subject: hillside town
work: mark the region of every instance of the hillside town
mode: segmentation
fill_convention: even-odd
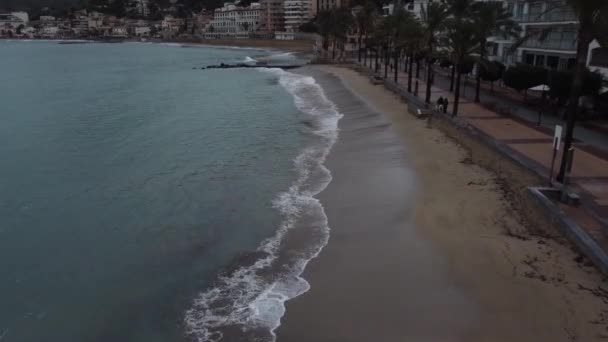
[[[363,6],[347,3],[343,0],[263,0],[246,4],[237,2],[228,2],[213,10],[204,9],[196,13],[180,13],[174,6],[163,9],[152,20],[150,0],[137,0],[132,2],[128,11],[132,15],[122,17],[106,14],[98,11],[76,10],[63,17],[44,15],[32,17],[26,12],[0,13],[0,38],[49,39],[195,39],[244,39],[251,38],[289,40],[309,38],[311,32],[320,33],[320,28],[311,24],[320,13],[341,9],[348,9],[354,21]],[[562,5],[558,10],[548,10],[555,1],[540,1],[536,2],[501,0],[502,5],[513,21],[522,27],[517,36],[530,38],[513,51],[509,48],[514,45],[517,37],[493,37],[488,40],[486,48],[489,59],[498,61],[505,65],[521,63],[558,70],[569,70],[574,66],[577,44],[576,36],[578,20],[572,9]],[[608,64],[606,60],[606,49],[601,47],[598,41],[593,40],[588,50],[587,65],[593,70],[608,76]],[[368,36],[359,25],[350,25],[339,40],[342,50],[351,52],[362,47],[357,41]],[[401,5],[419,19],[428,0],[412,0]],[[396,3],[384,3],[378,17],[392,16]],[[544,38],[540,38],[542,32],[549,32]]]
[[[150,19],[150,11],[147,1],[138,1],[133,9],[137,16],[133,17],[120,17],[96,11],[76,10],[67,17],[57,17],[49,15],[42,15],[33,18],[26,12],[0,13],[0,38],[25,39],[124,39],[129,38],[146,39],[150,38],[163,39],[185,38],[214,39],[232,38],[237,39],[255,38],[292,40],[298,38],[300,26],[310,21],[318,12],[312,1],[292,0],[284,1],[278,0],[264,0],[245,5],[238,3],[228,2],[212,11],[203,9],[199,12],[181,16],[177,15],[174,8],[167,8],[159,21]]]

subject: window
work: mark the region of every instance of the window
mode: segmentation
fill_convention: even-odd
[[[567,62],[567,70],[572,70],[574,67],[576,63],[576,59],[574,58],[569,58]]]
[[[534,63],[534,55],[532,54],[525,54],[524,59],[524,63],[529,65],[533,65]]]
[[[508,3],[507,6],[507,12],[511,14],[512,15],[514,15],[514,3]]]
[[[608,48],[597,48],[592,50],[592,54],[590,64],[591,66],[602,67],[608,67]]]
[[[520,2],[521,3],[517,3],[517,4],[514,15],[515,18],[521,18],[523,14],[524,3]]]
[[[559,64],[559,57],[555,56],[547,56],[547,61],[546,65],[551,69],[555,70],[558,68]]]
[[[544,67],[545,57],[544,55],[536,55],[536,60],[535,65],[540,67]]]

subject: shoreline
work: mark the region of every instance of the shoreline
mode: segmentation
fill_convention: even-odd
[[[0,41],[37,41],[58,42],[91,43],[127,43],[131,42],[144,43],[167,44],[179,44],[185,47],[206,47],[204,46],[223,48],[241,48],[264,49],[274,49],[288,52],[307,53],[312,53],[314,42],[305,40],[285,40],[263,39],[194,39],[174,40],[148,39],[145,41],[138,39],[123,39],[119,41],[113,41],[99,40],[84,38],[50,39],[35,38],[31,39],[4,38],[0,38]]]
[[[277,332],[278,342],[320,340],[345,341],[396,340],[409,337],[417,341],[593,341],[608,338],[606,297],[601,294],[607,286],[597,270],[576,261],[578,257],[568,243],[530,233],[535,230],[513,209],[496,176],[471,162],[466,151],[438,130],[425,128],[427,124],[407,113],[406,104],[381,86],[374,86],[364,77],[347,68],[322,66],[312,68],[314,73],[335,75],[349,94],[336,97],[336,85],[327,88],[329,99],[343,103],[338,105],[345,116],[340,123],[340,137],[328,160],[328,167],[337,177],[319,197],[326,209],[332,231],[329,243],[317,259],[311,261],[303,276],[311,285],[310,291],[287,303],[287,311]],[[410,200],[394,193],[394,188],[401,189],[399,176],[374,176],[384,172],[406,172],[410,167],[417,185]],[[429,245],[431,265],[423,258],[414,266],[410,260],[421,256],[412,252],[411,239],[395,244],[401,234],[414,234],[420,238],[416,245]],[[356,127],[378,114],[389,122],[368,126]],[[387,127],[400,139],[398,144],[377,132]],[[448,295],[447,306],[433,302],[436,295]],[[411,313],[412,306],[431,317],[428,321]],[[382,155],[388,145],[393,159],[382,160]],[[383,306],[368,297],[389,297]],[[379,223],[391,216],[388,229]],[[372,187],[365,184],[367,178],[376,179]],[[369,140],[369,135],[377,137],[383,144]],[[388,210],[395,202],[399,207],[398,211]],[[367,200],[353,199],[357,192]],[[356,99],[351,101],[338,99],[349,96]],[[374,207],[377,202],[385,203],[382,208]],[[395,165],[401,157],[406,164]],[[366,136],[354,134],[358,131],[367,132]],[[375,221],[365,221],[366,216],[374,217]],[[431,282],[429,274],[440,279]]]

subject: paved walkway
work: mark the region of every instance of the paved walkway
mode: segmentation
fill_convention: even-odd
[[[552,140],[555,118],[547,119],[540,128],[536,124],[537,113],[504,99],[497,99],[484,91],[482,101],[496,101],[509,108],[511,113],[519,114],[504,116],[472,101],[474,94],[474,88],[468,85],[465,90],[466,97],[461,98],[458,116],[469,124],[507,147],[549,173],[552,151]],[[608,232],[608,148],[608,136],[579,127],[576,130],[575,154],[571,180],[579,193],[583,194],[588,205],[579,208],[569,207],[563,210],[592,236],[599,240],[606,240]],[[450,82],[436,74],[436,84],[431,87],[431,102],[433,107],[439,97],[448,98],[450,105],[448,113],[453,109],[454,95],[448,91]],[[425,74],[421,69],[417,95],[423,100],[425,96],[426,84],[423,79]],[[407,73],[400,71],[398,75],[398,83],[403,89],[407,89]],[[556,160],[556,169],[559,168],[563,146]],[[389,68],[389,79],[394,80],[394,74]],[[384,75],[383,65],[379,74]],[[413,91],[415,81],[411,84]],[[528,120],[533,116],[533,120]]]
[[[492,103],[502,107],[508,107],[513,115],[519,118],[535,125],[537,124],[539,113],[537,109],[522,104],[523,96],[506,88],[497,86],[494,87],[495,91],[491,92],[487,83],[482,82],[482,87],[480,93],[480,98],[483,103],[488,104]],[[596,148],[608,152],[608,134],[598,131],[598,129],[590,129],[585,127],[582,123],[575,125],[574,138],[579,140]],[[556,124],[565,126],[565,121],[546,110],[541,116],[541,126],[547,131],[553,131]],[[435,81],[434,85],[443,89],[449,89],[450,79],[442,73],[436,73]],[[473,101],[475,92],[474,85],[467,85],[465,88],[465,96],[469,101]],[[469,77],[469,81],[474,84],[475,80]],[[530,97],[534,97],[531,93]]]

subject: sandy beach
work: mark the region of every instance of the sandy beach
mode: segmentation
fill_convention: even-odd
[[[467,151],[436,129],[406,113],[406,104],[382,86],[373,86],[366,78],[347,68],[320,66],[303,70],[314,76],[344,115],[340,123],[340,136],[326,163],[334,179],[319,197],[325,208],[332,231],[329,243],[318,257],[310,262],[303,276],[310,282],[311,290],[287,303],[287,312],[277,333],[277,340],[293,342],[426,341],[608,341],[608,285],[596,269],[553,232],[542,234],[513,208],[503,186],[494,174],[470,162]]]

